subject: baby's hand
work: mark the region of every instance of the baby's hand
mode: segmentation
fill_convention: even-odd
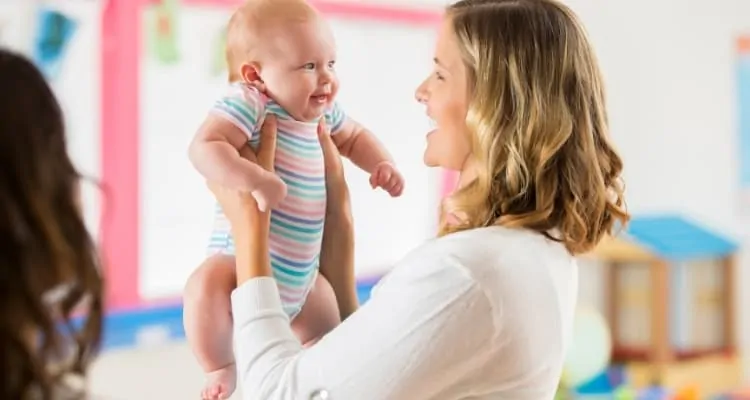
[[[371,175],[370,179],[370,183],[373,188],[379,187],[388,192],[393,197],[399,197],[402,193],[404,186],[404,180],[401,174],[397,170],[393,164],[387,161],[384,161],[377,165]]]
[[[255,199],[258,205],[259,210],[262,212],[272,209],[278,205],[287,195],[287,188],[285,183],[274,173],[269,173],[267,178],[262,181],[251,194]]]

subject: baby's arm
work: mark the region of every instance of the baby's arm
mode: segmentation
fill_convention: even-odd
[[[189,157],[193,165],[206,179],[234,189],[250,192],[256,200],[261,211],[272,208],[286,196],[286,185],[278,176],[258,165],[255,159],[250,160],[242,157],[239,152],[251,140],[256,143],[260,140],[259,135],[260,120],[265,110],[262,95],[254,88],[243,85],[234,85],[229,93],[215,103],[209,115],[194,137],[189,150]]]
[[[350,118],[344,117],[339,124],[331,124],[337,128],[331,130],[333,140],[342,155],[348,158],[357,166],[370,174],[370,185],[374,188],[380,188],[386,191],[393,197],[397,197],[402,194],[404,187],[404,179],[396,167],[391,156],[374,134],[357,122]]]
[[[349,159],[359,168],[371,174],[374,172],[376,167],[384,162],[393,163],[393,158],[382,144],[373,133],[359,123],[350,118],[346,117],[341,123],[336,131],[332,131],[332,138],[334,142],[343,156]]]
[[[252,161],[239,156],[239,150],[249,142],[246,134],[227,119],[216,115],[209,115],[197,132],[189,148],[189,158],[193,165],[203,177],[227,187],[236,188],[250,192],[256,190],[259,183],[269,178],[270,173]]]

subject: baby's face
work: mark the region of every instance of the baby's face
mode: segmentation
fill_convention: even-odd
[[[332,103],[338,90],[338,80],[334,68],[336,49],[332,33],[328,25],[320,18],[314,18],[305,22],[291,22],[278,27],[272,36],[267,39],[269,47],[268,57],[260,63],[259,74],[265,84],[269,95],[297,120],[308,121],[318,119]]]

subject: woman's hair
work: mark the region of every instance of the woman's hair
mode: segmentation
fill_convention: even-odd
[[[444,200],[444,215],[451,213],[462,216],[463,222],[456,225],[441,223],[441,234],[490,225],[527,228],[556,237],[573,255],[589,251],[618,223],[624,225],[629,218],[624,206],[621,178],[622,162],[609,140],[604,88],[597,62],[584,30],[571,10],[554,0],[461,0],[447,8],[447,21],[452,27],[468,73],[470,98],[467,119],[473,155],[478,167],[477,179]]]
[[[102,288],[97,251],[84,223],[79,201],[79,176],[67,153],[62,111],[53,93],[36,67],[19,55],[0,49],[0,195],[0,372],[0,399],[42,399],[75,398],[67,382],[70,377],[82,377],[99,344],[102,325]],[[80,314],[80,318],[74,321],[73,312]]]

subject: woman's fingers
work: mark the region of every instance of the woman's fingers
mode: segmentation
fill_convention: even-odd
[[[274,162],[276,150],[277,124],[276,117],[272,114],[268,114],[261,128],[260,135],[260,143],[256,155],[258,160],[258,164],[268,171],[273,171]]]
[[[344,176],[343,165],[341,160],[341,156],[328,131],[322,118],[318,128],[318,135],[323,154],[325,166],[326,188],[327,195],[326,222],[326,230],[331,229],[329,223],[336,225],[340,221],[345,221],[350,224],[351,218],[351,210],[349,194],[347,183]]]
[[[325,119],[321,118],[318,127],[318,135],[323,154],[326,174],[327,179],[342,179],[343,173],[343,167],[340,154],[332,139],[329,131],[325,123]]]

